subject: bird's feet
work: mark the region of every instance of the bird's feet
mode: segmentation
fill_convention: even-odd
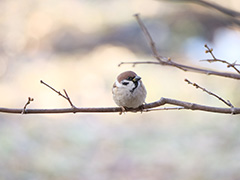
[[[126,108],[122,106],[120,106],[121,110],[119,113],[119,115],[122,115],[124,113],[125,115],[126,111]]]
[[[144,111],[144,104],[143,104],[138,107],[138,108],[141,113]]]

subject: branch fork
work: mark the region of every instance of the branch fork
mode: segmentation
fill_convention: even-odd
[[[238,61],[232,62],[234,63],[229,63],[228,61],[216,58],[216,57],[213,53],[213,48],[210,48],[206,43],[204,47],[206,48],[205,53],[210,53],[213,59],[199,60],[202,61],[206,61],[210,63],[215,62],[220,62],[226,64],[227,64],[227,68],[231,68],[230,67],[234,69],[238,74],[240,74],[240,70],[236,68],[238,67],[235,66],[240,66],[240,64],[235,63]]]
[[[136,14],[134,15],[143,33],[146,38],[149,45],[151,49],[153,56],[157,61],[142,61],[126,62],[122,62],[117,66],[120,66],[124,64],[131,64],[134,66],[138,64],[153,64],[157,65],[170,66],[175,67],[184,71],[188,71],[200,73],[208,75],[212,75],[224,77],[231,78],[235,79],[240,80],[240,74],[223,72],[213,71],[215,70],[210,70],[202,68],[190,66],[178,63],[173,61],[169,58],[164,57],[160,55],[159,54],[155,45],[155,43],[152,38],[146,27],[142,21],[139,14]],[[238,72],[234,67],[239,64],[229,63],[228,62],[228,66],[231,67],[232,67]],[[207,49],[207,51],[205,52],[209,53],[213,51],[212,49],[208,49],[208,46],[204,45]]]
[[[66,90],[64,89],[63,88],[64,94],[63,94],[59,91],[58,91],[51,86],[44,82],[45,81],[40,80],[40,83],[44,84],[46,86],[55,92],[60,96],[67,100],[72,108],[74,113],[75,110],[76,108],[75,104],[74,106],[69,96],[68,95]]]
[[[28,105],[33,101],[34,101],[34,98],[28,97],[28,100],[24,106],[22,111],[21,114],[26,114],[26,110]]]

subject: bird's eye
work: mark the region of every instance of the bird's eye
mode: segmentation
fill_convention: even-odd
[[[128,77],[127,80],[132,80],[134,78],[132,77]]]
[[[123,85],[128,85],[130,83],[126,82],[122,82]]]

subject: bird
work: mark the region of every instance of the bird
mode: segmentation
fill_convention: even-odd
[[[117,105],[121,107],[123,113],[124,112],[130,108],[141,108],[145,102],[147,92],[143,83],[142,82],[141,77],[136,74],[135,72],[131,71],[125,71],[118,75],[112,89],[113,99]]]

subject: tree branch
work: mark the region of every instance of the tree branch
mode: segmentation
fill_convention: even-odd
[[[139,16],[139,14],[136,14],[134,15],[141,29],[145,35],[145,36],[147,40],[150,45],[152,52],[154,56],[159,62],[160,63],[164,63],[164,61],[163,61],[161,56],[158,53],[157,49],[155,45],[155,43],[152,38],[150,34],[145,26]]]
[[[228,106],[232,108],[234,108],[234,107],[230,102],[228,99],[227,101],[222,98],[214,93],[202,87],[195,83],[193,83],[187,79],[184,80],[189,84],[194,86],[195,87],[200,89],[210,95],[215,97],[221,101]]]
[[[58,91],[43,81],[41,79],[40,82],[41,83],[43,84],[55,92],[62,97],[67,100],[73,109],[77,108],[73,105],[73,104],[68,95],[65,89],[63,89],[63,90],[65,94],[64,96],[60,91]]]
[[[206,61],[210,63],[215,62],[220,62],[226,64],[227,64],[227,68],[228,68],[232,67],[236,72],[240,74],[240,72],[236,67],[236,66],[240,66],[240,64],[237,64],[236,61],[233,63],[229,63],[228,61],[216,58],[214,54],[213,53],[213,49],[208,47],[207,43],[206,45],[205,43],[205,48],[208,49],[204,52],[206,53],[210,53],[213,59],[199,60],[202,61]]]
[[[125,111],[128,112],[145,112],[163,110],[195,110],[209,112],[229,114],[240,114],[240,108],[236,108],[228,101],[224,100],[215,94],[201,87],[195,83],[191,83],[189,80],[185,80],[190,84],[194,85],[196,87],[201,89],[211,95],[216,97],[231,108],[226,108],[209,106],[177,100],[163,97],[159,100],[154,102],[148,103],[138,108],[126,108]],[[122,107],[85,107],[79,108],[74,106],[67,93],[65,89],[64,90],[65,95],[55,89],[46,83],[41,80],[40,82],[49,88],[68,101],[72,108],[48,109],[27,109],[27,107],[33,99],[29,97],[28,100],[23,109],[21,108],[17,109],[13,108],[8,108],[0,107],[0,113],[29,114],[46,114],[69,113],[111,113],[122,112]],[[237,79],[240,79],[240,74],[236,74],[219,72],[194,67],[180,64],[173,62],[170,58],[166,58],[159,55],[156,48],[154,43],[147,29],[142,22],[139,15],[135,15],[139,24],[145,35],[151,47],[152,52],[157,61],[133,62],[123,62],[118,65],[127,64],[132,64],[133,66],[137,64],[157,64],[162,65],[173,66],[185,71],[190,71],[208,74],[209,75],[215,75]],[[211,53],[213,58],[216,59],[212,53],[212,49],[208,49],[209,53]],[[178,107],[166,107],[163,105],[173,105]],[[234,64],[235,67],[238,64]]]
[[[165,105],[170,105],[181,106],[177,109],[194,110],[217,113],[232,114],[240,114],[240,108],[226,108],[207,106],[199,104],[192,103],[178,100],[167,98],[162,97],[160,100],[150,103],[143,105],[143,107],[134,109],[126,109],[126,112],[147,112],[155,110],[159,110],[156,108]],[[67,113],[113,113],[120,112],[123,110],[119,107],[90,107],[78,108],[76,107],[75,109],[71,108],[49,109],[27,109],[25,110],[25,114],[48,114]],[[3,113],[21,114],[23,110],[22,108],[17,109],[7,108],[0,107],[0,112]],[[165,107],[167,110],[171,110],[171,108]],[[173,111],[177,108],[172,108]]]
[[[153,55],[156,59],[158,61],[146,61],[138,62],[140,61],[130,62],[122,62],[118,65],[120,66],[124,64],[131,64],[134,66],[138,64],[154,64],[166,66],[172,66],[180,69],[184,71],[188,71],[200,73],[210,75],[220,76],[223,77],[235,79],[240,79],[240,74],[237,74],[225,72],[219,72],[217,71],[200,68],[186,65],[177,63],[173,61],[169,58],[164,57],[159,55],[155,46],[155,43],[152,38],[150,34],[144,24],[140,18],[139,14],[137,14],[133,16],[135,16],[139,25],[143,32],[151,48]]]
[[[230,20],[234,23],[238,25],[240,25],[240,20],[238,19],[240,16],[240,12],[238,12],[228,8],[226,8],[215,3],[204,0],[167,0],[169,3],[169,1],[172,2],[183,2],[199,4],[199,5],[204,6],[210,8],[212,8],[230,17]]]
[[[222,77],[235,79],[240,80],[240,74],[237,74],[225,72],[220,72],[212,70],[209,70],[201,68],[191,66],[180,64],[177,63],[172,61],[171,63],[166,62],[162,63],[161,63],[154,61],[134,61],[130,62],[122,62],[118,65],[120,66],[126,64],[130,64],[134,66],[140,64],[147,64],[162,65],[178,67],[178,68],[183,70],[186,71],[195,72],[208,75],[213,75]],[[175,65],[172,64],[174,63]]]
[[[240,114],[240,108],[234,108],[231,104],[229,105],[231,108],[212,107],[183,101],[173,99],[165,98],[162,97],[160,100],[151,103],[145,104],[142,106],[138,108],[125,108],[126,113],[127,112],[147,112],[151,111],[168,110],[180,110],[184,109],[189,110],[195,110],[211,112],[219,113],[232,114]],[[118,112],[122,113],[122,108],[120,107],[85,107],[79,108],[74,106],[71,101],[70,98],[67,93],[65,89],[64,91],[65,95],[64,95],[59,91],[58,91],[54,88],[41,80],[40,82],[48,87],[56,93],[58,94],[69,102],[71,106],[71,108],[49,109],[27,109],[27,105],[34,99],[29,97],[28,100],[23,109],[1,108],[0,106],[0,112],[4,113],[25,114],[47,114],[68,113],[113,113]],[[198,88],[199,88],[212,95],[215,95],[215,97],[219,97],[214,94],[195,84],[193,85]],[[169,104],[167,105],[174,105],[179,107],[161,107],[161,106]],[[193,84],[188,79],[187,81],[188,83]]]
[[[217,10],[222,13],[232,17],[240,17],[240,13],[236,11],[229,9],[214,3],[208,1],[200,0],[185,0],[187,1],[198,4],[205,6],[210,7]]]

